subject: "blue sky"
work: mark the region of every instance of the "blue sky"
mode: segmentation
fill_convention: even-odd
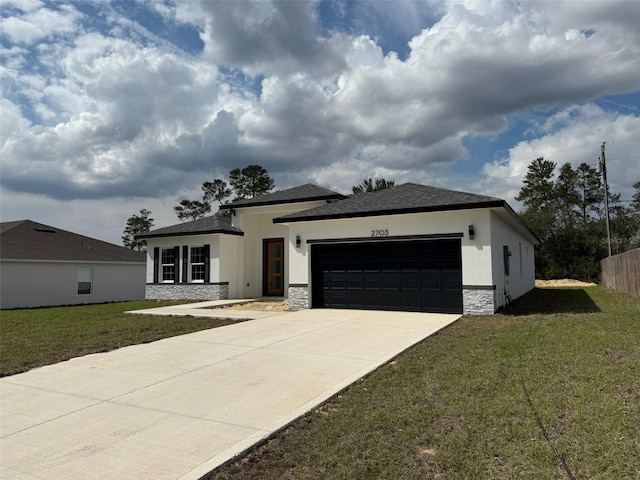
[[[202,181],[225,177],[231,169],[257,163],[268,169],[280,189],[311,182],[345,193],[366,177],[383,177],[401,183],[409,181],[502,197],[518,208],[514,199],[530,161],[542,155],[560,164],[596,163],[602,142],[606,140],[610,187],[628,200],[640,175],[640,9],[637,1],[430,0],[419,2],[397,1],[245,2],[149,0],[85,1],[3,0],[0,16],[0,185],[0,215],[3,222],[26,218],[118,243],[127,218],[143,208],[151,209],[157,228],[178,222],[172,208],[183,198],[198,198]]]

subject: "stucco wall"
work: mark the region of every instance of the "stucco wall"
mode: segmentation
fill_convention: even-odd
[[[261,297],[263,293],[263,240],[271,238],[281,238],[285,239],[284,266],[285,277],[284,282],[284,291],[286,296],[290,281],[289,277],[290,267],[290,249],[286,246],[289,235],[289,228],[281,224],[274,224],[272,219],[326,204],[325,200],[301,203],[242,208],[237,210],[232,222],[237,227],[245,233],[241,253],[242,257],[241,278],[241,296],[245,298],[252,298]]]
[[[148,240],[147,250],[146,283],[149,285],[153,284],[154,256],[154,248],[172,248],[176,246],[180,246],[180,253],[179,272],[175,275],[178,279],[182,280],[182,270],[184,266],[182,259],[182,246],[195,247],[210,245],[210,284],[214,285],[221,283],[225,284],[224,292],[220,293],[214,288],[198,288],[203,282],[176,283],[159,281],[157,285],[164,285],[165,288],[147,288],[147,298],[193,298],[193,294],[200,297],[207,292],[215,292],[214,299],[223,298],[237,298],[242,296],[241,276],[239,272],[242,264],[239,253],[242,249],[243,237],[238,235],[216,234],[204,235],[180,236],[161,238],[153,238]],[[186,285],[194,285],[192,289],[179,287]],[[197,292],[189,293],[186,297],[184,292]]]
[[[220,282],[228,282],[228,298],[242,298],[243,287],[241,283],[241,276],[239,272],[242,272],[241,254],[243,246],[244,237],[235,235],[221,235],[219,242],[219,272]]]
[[[0,309],[96,303],[143,299],[145,295],[145,265],[141,263],[134,264],[64,262],[6,261],[0,262]],[[92,293],[87,295],[79,295],[77,287],[77,268],[92,268]]]
[[[289,252],[289,282],[293,284],[310,284],[310,246],[306,240],[343,239],[360,239],[364,241],[371,239],[376,230],[387,232],[389,241],[398,236],[417,235],[461,234],[462,278],[463,285],[490,288],[493,284],[491,265],[491,236],[488,210],[464,210],[466,211],[439,212],[331,220],[311,222],[296,222],[290,224],[288,252]],[[469,239],[469,224],[474,226],[474,239]],[[298,249],[295,244],[297,235],[301,237],[301,244]]]
[[[491,212],[491,229],[492,233],[491,246],[493,252],[492,269],[493,282],[496,286],[496,297],[497,307],[503,306],[508,303],[507,295],[513,300],[517,298],[535,287],[535,274],[534,247],[533,243],[495,213]],[[503,256],[503,248],[506,245],[511,253],[510,259],[510,273],[506,277]]]
[[[214,234],[212,235],[178,236],[174,237],[158,238],[147,239],[146,283],[153,283],[154,257],[154,247],[165,248],[172,248],[176,246],[180,246],[180,253],[182,261],[182,246],[195,247],[202,246],[206,244],[210,245],[210,282],[228,281],[226,279],[220,280],[220,234]],[[176,273],[176,278],[181,279],[181,275],[183,266],[181,261],[180,264],[180,271]]]

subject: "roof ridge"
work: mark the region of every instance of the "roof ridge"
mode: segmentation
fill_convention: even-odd
[[[23,219],[25,220],[21,220],[2,222],[0,224],[0,234],[5,233],[12,230],[17,227],[25,223],[25,222],[29,222],[31,220]],[[13,225],[8,225],[11,224]]]
[[[346,196],[324,187],[309,182],[304,184],[267,193],[255,197],[243,199],[238,199],[220,206],[221,209],[229,209],[254,206],[274,205],[278,204],[295,203],[332,198],[338,198],[342,199]]]
[[[465,191],[442,187],[441,186],[425,185],[412,182],[407,182],[397,186],[411,185],[429,188],[447,192],[454,192],[460,194],[464,194],[493,199],[498,200],[503,200],[498,197],[491,196]],[[392,187],[393,188],[396,186]]]

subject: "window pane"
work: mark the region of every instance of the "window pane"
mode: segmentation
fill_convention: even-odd
[[[195,247],[191,248],[191,263],[193,264],[204,263],[204,247]]]
[[[163,273],[162,277],[163,281],[169,281],[174,280],[174,267],[175,266],[172,265],[168,266],[163,266]]]
[[[204,265],[192,265],[192,280],[204,280]]]
[[[282,273],[281,268],[282,270],[282,261],[278,260],[274,260],[276,261],[271,261],[270,268],[270,273],[273,274],[278,274]]]
[[[269,282],[270,286],[270,289],[275,290],[279,290],[283,288],[282,281],[282,277],[274,277],[276,276],[272,277],[271,278]]]
[[[77,281],[80,282],[91,282],[92,278],[91,279],[92,269],[90,268],[78,268],[77,271]]]
[[[77,268],[77,290],[78,294],[82,295],[86,295],[91,294],[92,282],[92,268]]]
[[[282,258],[283,246],[280,242],[277,243],[271,243],[270,246],[270,256],[273,258]]]
[[[166,265],[167,264],[173,264],[175,259],[174,253],[174,249],[162,249],[162,264]]]

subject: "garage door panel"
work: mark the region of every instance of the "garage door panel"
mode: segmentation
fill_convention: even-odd
[[[401,283],[401,279],[396,277],[396,278],[391,277],[393,278],[383,278],[383,289],[388,289],[399,290],[400,288]]]
[[[442,284],[442,289],[445,290],[459,291],[461,288],[461,283],[459,280],[455,279],[443,279]]]
[[[382,295],[382,308],[393,309],[401,307],[402,303],[402,296],[397,293],[387,293]]]
[[[401,306],[403,310],[420,311],[422,304],[420,296],[416,294],[412,295],[404,295],[401,300]]]
[[[312,306],[319,307],[379,309],[462,313],[462,290],[460,240],[438,240],[433,241],[387,242],[313,245],[311,251],[312,281]]]
[[[455,312],[462,312],[463,305],[462,304],[462,298],[456,295],[446,295],[442,297],[442,308],[444,311]]]
[[[381,309],[382,301],[379,292],[373,294],[370,292],[365,293],[365,299],[364,304],[362,308],[369,309]]]
[[[442,288],[442,284],[441,279],[434,276],[435,275],[430,275],[429,277],[421,279],[421,289],[426,291],[431,290],[440,291]]]
[[[325,301],[329,304],[333,305],[336,307],[347,307],[348,305],[346,291],[335,291],[325,296]]]
[[[421,285],[420,279],[418,278],[406,278],[401,280],[401,286],[402,290],[406,291],[409,290],[419,290]]]

